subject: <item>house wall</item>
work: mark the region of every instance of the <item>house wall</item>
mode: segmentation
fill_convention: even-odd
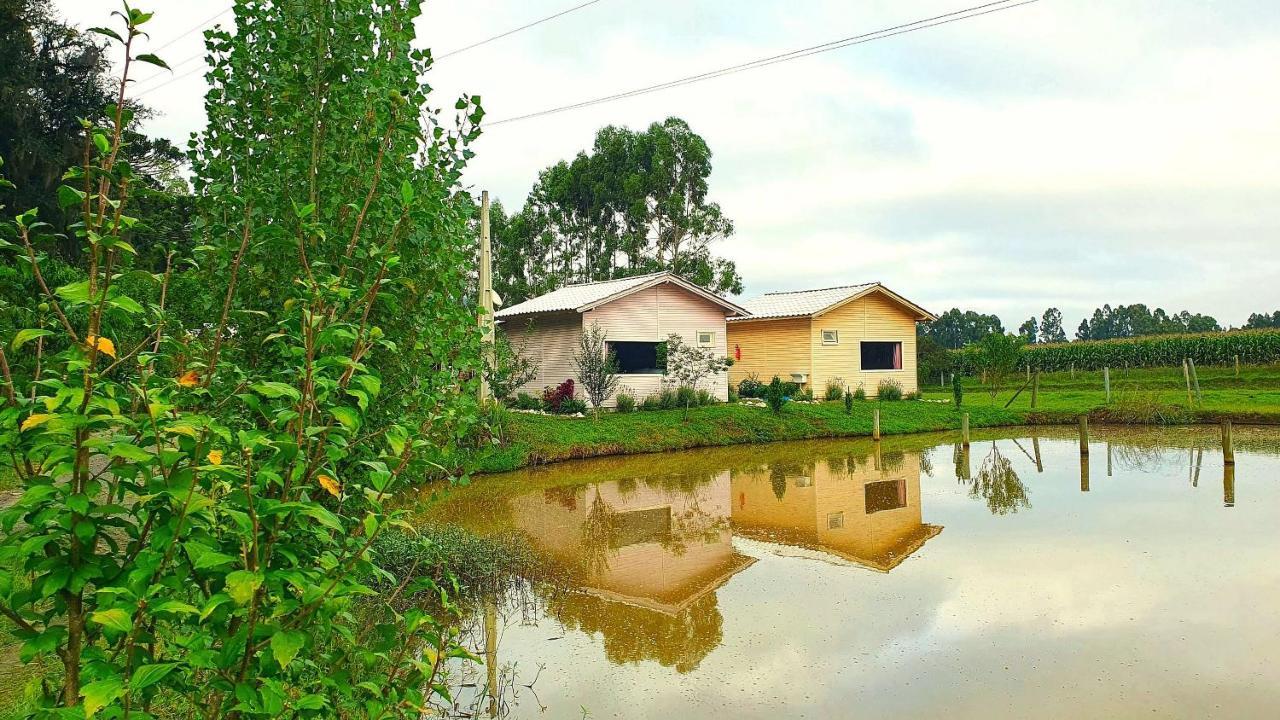
[[[608,340],[658,342],[666,340],[669,334],[679,334],[686,343],[696,344],[698,331],[714,332],[713,350],[720,356],[726,356],[726,325],[724,308],[673,284],[662,284],[632,294],[583,313],[581,326],[586,329],[596,322],[605,331]],[[632,395],[639,401],[661,390],[662,375],[624,375],[618,390]],[[728,373],[720,373],[700,383],[700,388],[709,391],[720,400],[727,400]],[[611,397],[603,406],[612,407],[615,403]]]
[[[777,374],[784,381],[790,380],[790,374],[796,372],[811,373],[810,320],[805,318],[796,318],[729,322],[728,326],[728,350],[732,358],[735,346],[741,350],[741,358],[735,361],[729,372],[730,381],[735,387],[747,376],[753,374],[761,381],[767,383]]]
[[[828,378],[841,378],[847,387],[854,389],[861,383],[869,397],[876,396],[880,381],[887,378],[900,382],[904,392],[917,391],[916,326],[914,315],[880,293],[871,293],[812,319],[810,340],[813,350],[812,388],[815,396],[822,396]],[[861,369],[860,341],[902,341],[902,370],[878,370],[865,371]],[[822,345],[822,330],[838,330],[839,343],[835,345]]]
[[[538,372],[534,379],[516,391],[540,396],[546,386],[559,384],[576,375],[573,357],[578,345],[582,327],[580,314],[574,310],[561,313],[549,313],[526,317],[504,319],[498,330],[505,334],[517,351],[537,364]]]

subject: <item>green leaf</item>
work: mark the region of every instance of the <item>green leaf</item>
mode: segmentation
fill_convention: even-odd
[[[81,204],[86,194],[84,191],[78,190],[67,185],[60,185],[57,191],[57,195],[60,207],[64,209],[72,207]]]
[[[160,663],[156,664],[144,665],[136,670],[130,680],[130,690],[140,690],[155,684],[177,667],[178,663]]]
[[[300,631],[278,631],[271,637],[270,644],[274,658],[282,668],[286,668],[304,646],[306,642],[306,634]]]
[[[299,400],[301,396],[299,392],[295,388],[288,384],[280,382],[270,381],[255,384],[251,386],[251,389],[266,397],[271,398],[288,397],[295,401]]]
[[[408,178],[401,183],[400,192],[402,200],[405,205],[408,205],[412,203],[414,196],[414,189]]]
[[[28,328],[28,329],[19,330],[11,344],[11,349],[16,351],[23,345],[28,342],[37,338],[53,335],[51,330]]]
[[[143,462],[151,460],[154,456],[152,452],[140,448],[130,443],[121,442],[112,445],[108,456],[135,462]]]
[[[92,139],[95,145],[101,153],[105,154],[110,151],[110,142],[105,133],[93,133]]]
[[[112,38],[122,43],[124,42],[123,38],[116,32],[110,28],[102,27],[91,27],[87,31],[97,34]]]
[[[148,53],[138,55],[134,57],[136,61],[148,63],[165,69],[170,70],[170,66],[163,60],[154,54]]]
[[[263,581],[263,576],[259,573],[243,570],[230,572],[226,577],[226,591],[233,601],[240,605],[244,605],[250,602]]]
[[[123,694],[123,682],[115,676],[84,685],[79,693],[84,700],[84,710],[86,718],[91,718],[102,708],[112,703]]]
[[[344,406],[334,406],[331,411],[336,420],[345,428],[353,431],[358,429],[360,425],[360,415],[352,408]]]
[[[128,633],[132,628],[132,621],[129,613],[121,608],[113,608],[106,610],[101,610],[93,612],[90,617],[92,621],[97,623],[108,629],[123,633]]]

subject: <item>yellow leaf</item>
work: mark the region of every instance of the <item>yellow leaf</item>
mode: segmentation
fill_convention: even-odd
[[[223,457],[223,453],[221,450],[213,449],[207,454],[207,458],[210,463],[214,465],[221,465]]]
[[[165,431],[171,433],[184,435],[194,439],[197,437],[197,431],[192,427],[188,425],[174,425],[165,428]]]
[[[317,478],[319,483],[327,492],[336,497],[340,495],[341,487],[338,482],[328,475],[320,474]]]
[[[25,431],[31,428],[36,427],[45,423],[55,416],[51,414],[32,414],[21,423],[20,431]]]
[[[98,351],[112,358],[116,358],[116,351],[114,343],[111,339],[90,334],[86,338],[86,344],[90,347],[96,347]]]
[[[199,383],[200,377],[193,369],[185,373],[178,378],[177,382],[179,386],[188,388],[197,386]]]

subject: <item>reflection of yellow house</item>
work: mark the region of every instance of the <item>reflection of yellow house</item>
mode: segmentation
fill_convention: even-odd
[[[535,545],[573,575],[573,582],[591,595],[676,615],[755,561],[733,550],[729,522],[729,473],[725,470],[709,481],[691,488],[686,486],[665,487],[661,482],[614,481],[590,485],[553,489],[516,497],[510,504],[514,524],[531,538]]]
[[[923,522],[920,499],[920,455],[897,453],[886,457],[844,458],[794,464],[778,464],[734,472],[731,485],[733,529],[737,536],[818,550],[871,569],[887,573],[943,529]]]

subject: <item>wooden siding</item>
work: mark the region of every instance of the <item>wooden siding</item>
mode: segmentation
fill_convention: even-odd
[[[763,382],[769,382],[775,374],[785,381],[790,380],[790,374],[798,372],[811,373],[810,319],[805,317],[735,322],[728,323],[728,349],[732,358],[735,346],[741,350],[741,357],[730,369],[730,381],[735,386],[750,374],[754,374]]]
[[[880,381],[887,378],[899,381],[905,393],[917,390],[916,339],[916,322],[911,313],[880,293],[871,293],[813,318],[811,336],[813,351],[813,390],[816,397],[825,391],[825,383],[830,378],[841,378],[849,388],[854,389],[861,383],[869,397],[876,395]],[[902,342],[902,370],[865,371],[861,369],[860,345],[862,341]],[[822,345],[823,330],[838,330],[839,342],[835,345]]]
[[[611,341],[662,342],[671,334],[678,334],[686,343],[697,344],[697,332],[714,332],[713,350],[720,356],[726,356],[726,333],[725,310],[720,306],[673,284],[661,284],[632,294],[583,313],[583,329],[597,322]],[[618,391],[630,394],[639,401],[661,390],[662,375],[624,375]],[[722,401],[727,399],[728,373],[721,373],[699,385]],[[608,407],[614,404],[612,397],[604,406]]]
[[[517,390],[539,397],[547,385],[557,385],[570,378],[576,378],[573,356],[578,346],[582,326],[580,314],[575,311],[557,312],[527,317],[506,319],[500,326],[500,331],[506,335],[518,352],[537,363],[538,372],[534,379]]]

